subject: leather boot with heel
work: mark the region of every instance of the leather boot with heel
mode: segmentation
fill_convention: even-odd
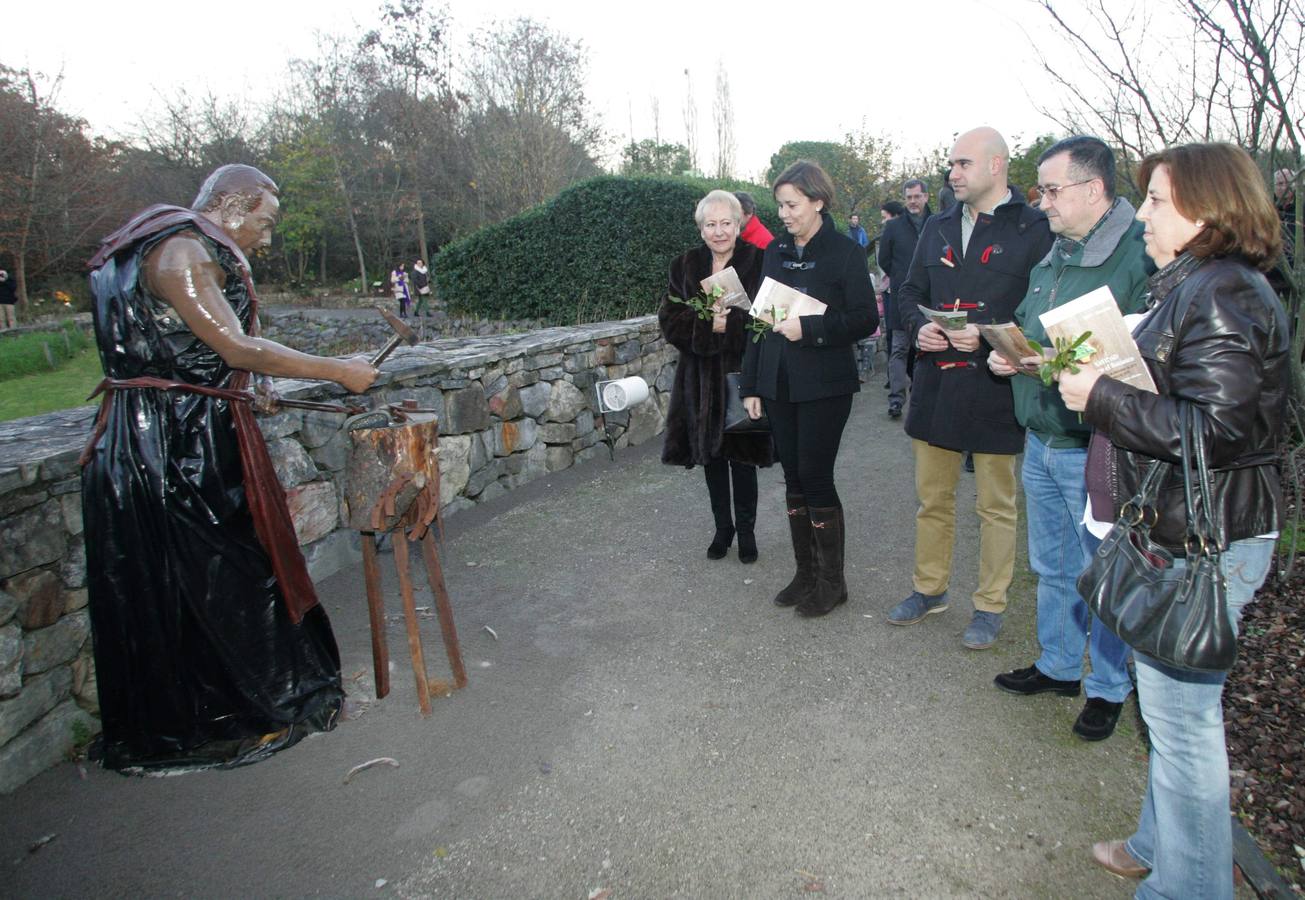
[[[815,550],[811,524],[804,495],[787,494],[786,499],[786,509],[796,566],[796,573],[790,583],[775,596],[774,603],[780,607],[797,606],[815,591]]]
[[[844,573],[844,521],[841,507],[817,508],[809,507],[808,511],[816,550],[815,591],[797,606],[797,613],[805,617],[816,617],[825,615],[841,604],[846,602],[848,597]]]

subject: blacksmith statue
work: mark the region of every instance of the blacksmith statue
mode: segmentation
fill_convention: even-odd
[[[89,600],[103,728],[103,763],[111,769],[236,765],[254,762],[336,723],[343,699],[337,645],[303,563],[285,501],[250,406],[252,373],[335,381],[354,394],[365,391],[378,374],[367,361],[312,357],[258,336],[257,302],[246,254],[269,244],[279,208],[276,183],[254,167],[230,164],[212,173],[190,208],[151,206],[106,239],[90,263],[96,339],[105,374],[102,409],[83,459],[82,483]]]

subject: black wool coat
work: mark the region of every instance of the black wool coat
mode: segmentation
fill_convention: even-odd
[[[782,361],[788,381],[788,401],[801,402],[859,392],[860,384],[853,349],[855,342],[872,334],[879,322],[864,249],[848,237],[838,232],[830,215],[822,212],[822,227],[807,244],[800,260],[790,234],[777,237],[766,250],[762,274],[824,302],[829,307],[823,315],[802,317],[802,338],[795,342],[771,331],[759,342],[748,341],[741,384],[743,395],[778,400],[778,373]]]
[[[1013,190],[1011,201],[979,215],[965,253],[961,249],[961,202],[925,222],[905,283],[893,286],[903,327],[913,345],[926,320],[918,306],[952,310],[958,300],[973,324],[1013,322],[1014,312],[1027,291],[1030,271],[1050,250],[1054,240],[1043,212],[1030,207]],[[918,352],[905,428],[909,436],[946,449],[1014,455],[1023,449],[1024,432],[1016,420],[1010,380],[992,374],[985,361],[991,349],[982,339],[977,350],[967,353],[951,347],[939,353]]]
[[[659,322],[663,336],[680,351],[671,393],[662,454],[663,463],[692,467],[720,457],[755,466],[771,466],[773,458],[770,434],[735,435],[723,433],[726,404],[726,372],[739,372],[745,345],[752,334],[746,329],[747,311],[730,309],[724,334],[712,332],[712,321],[701,319],[691,307],[671,301],[671,296],[687,300],[701,291],[701,280],[712,274],[712,253],[704,244],[676,258],[671,265],[667,293],[659,310]],[[762,252],[742,240],[737,241],[729,265],[734,268],[750,298],[754,297],[761,280]]]

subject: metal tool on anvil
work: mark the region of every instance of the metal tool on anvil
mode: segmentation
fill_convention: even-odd
[[[377,367],[401,344],[414,345],[418,344],[418,337],[415,331],[394,314],[381,307],[376,308],[396,332],[395,336],[390,339],[387,343],[370,361],[372,366]]]
[[[335,413],[351,416],[355,416],[367,412],[367,408],[353,404],[336,404],[302,400],[298,400],[276,397],[274,402],[276,406],[281,407]],[[246,394],[250,402],[255,402],[255,396],[252,392]]]

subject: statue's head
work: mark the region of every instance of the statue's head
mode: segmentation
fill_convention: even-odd
[[[272,179],[255,167],[241,164],[233,164],[220,167],[207,178],[192,205],[192,209],[203,214],[224,230],[243,251],[248,252],[270,245],[272,229],[278,219],[279,205],[279,189]]]

